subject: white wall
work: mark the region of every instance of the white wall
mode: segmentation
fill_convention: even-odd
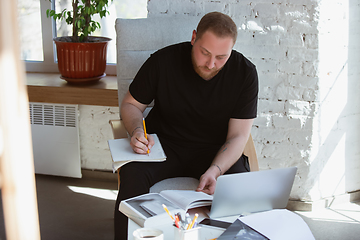
[[[291,195],[292,199],[313,201],[326,197],[360,189],[359,158],[360,119],[359,74],[360,29],[359,18],[360,0],[290,0],[278,1],[258,0],[248,1],[226,0],[159,0],[148,2],[148,17],[159,15],[166,15],[170,17],[177,14],[202,15],[211,11],[219,11],[230,15],[239,27],[239,36],[235,48],[246,56],[257,66],[260,84],[258,117],[255,122],[252,131],[261,169],[295,166],[299,168]],[[111,160],[107,147],[106,140],[112,137],[108,120],[118,116],[118,108],[84,106],[80,107],[80,126],[82,158],[82,168],[111,170]]]
[[[83,169],[98,170],[104,170],[108,171],[112,170],[112,160],[107,141],[113,138],[109,120],[119,119],[119,107],[111,107],[93,106],[81,105],[79,108],[79,126],[80,144],[81,166]]]
[[[319,59],[318,70],[319,86],[317,104],[317,110],[315,111],[311,154],[309,158],[309,178],[311,182],[309,192],[311,197],[315,199],[360,189],[360,163],[359,159],[360,153],[359,149],[360,119],[360,97],[358,93],[360,89],[359,79],[360,33],[360,26],[359,9],[360,1],[356,0],[348,1],[321,1],[319,5],[320,14],[318,24]]]

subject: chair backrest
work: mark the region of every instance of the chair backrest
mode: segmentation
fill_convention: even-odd
[[[177,43],[191,40],[192,31],[196,29],[197,25],[201,18],[202,17],[186,16],[166,17],[153,17],[137,19],[125,19],[117,18],[115,26],[117,35],[116,39],[117,49],[117,74],[118,88],[119,106],[131,82],[139,69],[149,56],[154,52],[166,46]]]

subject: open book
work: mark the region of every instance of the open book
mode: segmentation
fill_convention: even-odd
[[[164,203],[172,215],[179,212],[184,215],[189,209],[206,206],[210,206],[212,202],[213,196],[205,193],[187,190],[165,190],[158,193],[150,193],[125,200],[120,202],[119,210],[125,215],[142,227],[151,226],[155,221],[157,225],[162,222],[166,223],[172,220],[170,218],[162,206]]]
[[[138,154],[134,152],[130,145],[130,138],[125,138],[108,140],[108,143],[112,158],[113,162],[113,171],[116,171],[120,167],[125,164],[132,161],[140,161],[149,162],[164,161],[167,159],[160,142],[156,134],[150,134],[153,136],[155,143],[151,150],[149,155],[145,154]]]

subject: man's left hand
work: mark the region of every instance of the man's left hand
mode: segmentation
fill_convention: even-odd
[[[197,191],[201,191],[203,192],[211,195],[214,194],[216,183],[216,178],[218,175],[216,172],[216,168],[214,172],[213,169],[209,168],[200,178],[200,182],[196,190]]]

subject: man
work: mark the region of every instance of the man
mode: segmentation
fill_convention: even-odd
[[[129,163],[123,166],[120,171],[120,189],[115,208],[115,239],[127,239],[127,218],[118,209],[120,201],[139,195],[147,193],[153,184],[167,178],[183,176],[195,177],[200,180],[197,190],[210,194],[214,193],[217,177],[223,174],[243,172],[249,171],[249,165],[246,156],[242,155],[246,143],[257,111],[258,82],[256,69],[254,65],[241,54],[232,49],[237,39],[237,28],[234,22],[227,15],[217,12],[213,12],[205,15],[199,23],[197,29],[193,31],[191,42],[185,42],[166,47],[151,55],[138,72],[121,104],[121,116],[127,130],[131,136],[131,145],[134,151],[139,154],[146,154],[155,143],[150,134],[146,140],[142,122],[144,109],[155,99],[155,104],[146,119],[146,125],[148,133],[157,133],[167,157],[167,161],[155,163]]]

